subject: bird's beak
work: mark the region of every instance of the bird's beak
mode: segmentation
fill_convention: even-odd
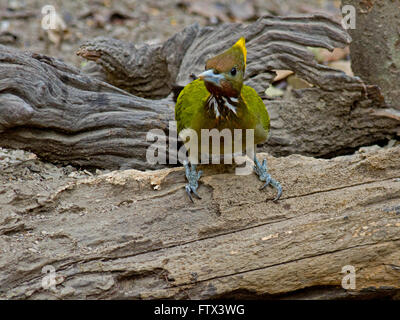
[[[204,81],[212,84],[216,86],[221,87],[221,80],[225,79],[223,78],[225,77],[221,74],[217,74],[213,72],[215,71],[211,69],[205,71],[199,75],[198,74],[198,78]]]

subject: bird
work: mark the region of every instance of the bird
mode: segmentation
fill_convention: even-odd
[[[185,174],[188,182],[185,187],[186,192],[193,203],[192,194],[201,200],[198,193],[199,181],[202,174],[201,170],[197,171],[198,158],[205,155],[209,157],[213,156],[212,146],[207,145],[201,138],[202,129],[233,132],[239,129],[242,133],[248,129],[254,130],[254,146],[267,140],[270,128],[270,118],[264,102],[253,88],[243,83],[246,66],[247,52],[244,37],[240,37],[238,41],[225,51],[207,60],[205,66],[205,71],[198,75],[195,80],[186,85],[178,95],[175,107],[175,117],[178,135],[182,137],[187,149],[195,150],[183,164],[185,168]],[[282,191],[281,184],[268,173],[267,162],[265,158],[260,164],[254,151],[253,156],[254,165],[253,169],[260,180],[264,183],[260,190],[269,185],[277,190],[277,195],[273,201],[277,201],[281,197]],[[228,153],[232,154],[237,150],[232,148],[219,146],[220,157]],[[242,153],[246,147],[246,139],[242,139],[242,148],[238,151]],[[197,139],[192,139],[194,131]],[[205,145],[207,149],[201,148]]]

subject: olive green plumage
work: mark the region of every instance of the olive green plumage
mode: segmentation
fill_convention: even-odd
[[[197,134],[199,140],[201,136],[201,129],[230,129],[233,137],[233,129],[254,129],[254,143],[258,144],[263,142],[267,139],[270,125],[270,119],[266,108],[262,100],[253,88],[242,84],[246,65],[246,51],[244,38],[240,38],[238,42],[224,52],[206,61],[206,71],[200,75],[198,79],[190,83],[183,89],[178,97],[175,109],[175,118],[177,122],[178,133],[185,129],[193,129]],[[243,151],[246,146],[245,131],[242,132]]]
[[[264,182],[262,189],[269,185],[277,190],[275,201],[279,199],[282,193],[282,185],[268,173],[266,158],[260,163],[254,153],[254,144],[262,143],[267,139],[270,127],[270,119],[265,105],[254,89],[243,84],[247,51],[245,45],[245,39],[242,37],[229,49],[207,61],[205,71],[199,75],[197,80],[190,83],[183,89],[178,97],[175,109],[175,118],[177,122],[177,130],[184,142],[186,148],[189,152],[188,161],[184,160],[185,173],[188,183],[185,187],[186,192],[193,203],[192,194],[201,200],[201,196],[197,192],[202,171],[196,171],[196,164],[210,158],[218,160],[222,155],[226,164],[233,156],[245,152],[253,157],[254,164],[253,168],[259,179]],[[254,133],[252,143],[249,140],[247,133]],[[203,136],[202,129],[209,129],[208,134]],[[255,131],[246,131],[251,128]]]
[[[203,80],[198,79],[188,84],[183,90],[178,97],[175,109],[175,119],[177,122],[177,127],[178,133],[187,127],[195,130],[200,138],[200,130],[216,128],[219,130],[226,129],[255,129],[254,142],[256,144],[264,142],[267,138],[270,126],[270,119],[266,108],[263,102],[254,89],[249,86],[243,85],[241,91],[241,96],[240,103],[237,109],[237,116],[226,119],[217,119],[208,113],[205,106],[207,99],[210,95],[204,84]]]

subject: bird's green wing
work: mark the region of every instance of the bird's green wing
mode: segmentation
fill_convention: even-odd
[[[249,86],[243,85],[242,90],[242,97],[246,105],[251,113],[256,116],[258,120],[261,124],[265,131],[268,133],[270,128],[270,118],[265,105],[263,101],[257,93],[253,88]]]
[[[179,95],[177,101],[175,108],[175,119],[177,122],[177,129],[178,133],[185,128],[190,128],[195,114],[202,110],[204,106],[209,93],[206,88],[203,81],[198,79],[185,86]]]

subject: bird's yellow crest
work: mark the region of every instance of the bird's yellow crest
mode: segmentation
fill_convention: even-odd
[[[241,37],[234,45],[233,47],[238,47],[242,51],[244,59],[244,64],[246,68],[246,62],[247,50],[245,44],[245,38],[243,37]]]

